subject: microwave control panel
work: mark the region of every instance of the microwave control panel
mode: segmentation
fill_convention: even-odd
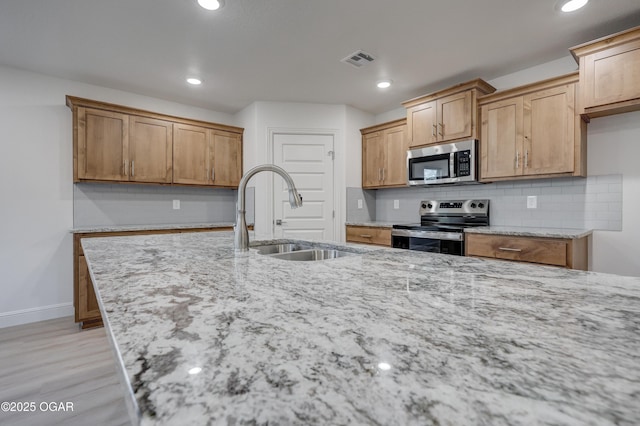
[[[463,150],[465,151],[460,151],[456,153],[456,161],[457,175],[458,177],[467,176],[471,176],[471,154],[470,150]]]

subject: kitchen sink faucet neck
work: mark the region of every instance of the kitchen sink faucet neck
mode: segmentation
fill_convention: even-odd
[[[290,175],[282,168],[272,164],[264,164],[253,168],[244,174],[240,181],[238,188],[237,201],[237,213],[236,222],[234,228],[234,246],[237,251],[248,251],[249,247],[249,238],[245,215],[246,215],[246,187],[248,182],[255,174],[265,171],[270,171],[279,174],[285,181],[288,187],[290,206],[294,209],[302,206],[302,198],[298,192]]]

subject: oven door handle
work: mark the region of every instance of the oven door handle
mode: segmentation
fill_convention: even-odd
[[[407,237],[429,239],[439,240],[458,241],[464,241],[464,234],[461,232],[449,232],[427,231],[412,230],[396,229],[392,229],[391,235],[394,236]]]

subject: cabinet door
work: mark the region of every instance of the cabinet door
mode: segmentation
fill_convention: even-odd
[[[385,156],[383,146],[383,133],[379,131],[372,133],[363,135],[362,146],[362,188],[373,187],[377,187],[381,185],[382,177],[382,170],[385,165]]]
[[[627,101],[640,98],[640,39],[626,44],[603,50],[585,57],[580,69],[584,103],[583,107],[586,108]]]
[[[412,107],[407,110],[407,125],[409,141],[409,145],[412,147],[436,143],[437,141],[437,115],[436,111],[437,107],[436,101],[430,102]]]
[[[206,185],[211,184],[209,169],[209,157],[210,131],[202,127],[174,123],[173,128],[173,183]]]
[[[471,137],[472,129],[472,101],[471,91],[464,92],[452,95],[437,100],[437,135],[438,141],[446,141],[463,138],[467,138]]]
[[[171,183],[172,179],[172,166],[173,154],[172,149],[173,143],[172,122],[135,116],[130,116],[130,133],[129,150],[130,166],[129,173],[131,181],[144,182]]]
[[[90,278],[85,256],[81,255],[78,258],[78,304],[77,321],[85,321],[100,318],[101,316],[94,288]]]
[[[523,97],[518,97],[485,105],[481,109],[482,122],[480,148],[481,154],[481,180],[487,179],[522,175],[522,163],[521,159],[523,140]]]
[[[77,113],[78,119],[77,144],[78,179],[119,181],[127,179],[129,120],[129,115],[94,109],[79,107]]]
[[[574,172],[574,150],[575,116],[574,103],[575,85],[571,84],[540,91],[524,96],[524,175],[531,175],[561,173]]]
[[[221,131],[213,131],[210,164],[212,164],[211,171],[211,178],[214,185],[237,187],[242,176],[242,141],[240,135]]]
[[[383,185],[406,185],[408,180],[407,173],[407,159],[408,141],[406,135],[406,126],[402,125],[394,128],[386,129],[383,133],[384,142],[386,153],[386,162],[383,173]]]

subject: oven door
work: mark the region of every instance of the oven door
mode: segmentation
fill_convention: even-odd
[[[392,247],[427,252],[460,255],[464,255],[464,234],[460,232],[427,231],[417,230],[392,229]]]

